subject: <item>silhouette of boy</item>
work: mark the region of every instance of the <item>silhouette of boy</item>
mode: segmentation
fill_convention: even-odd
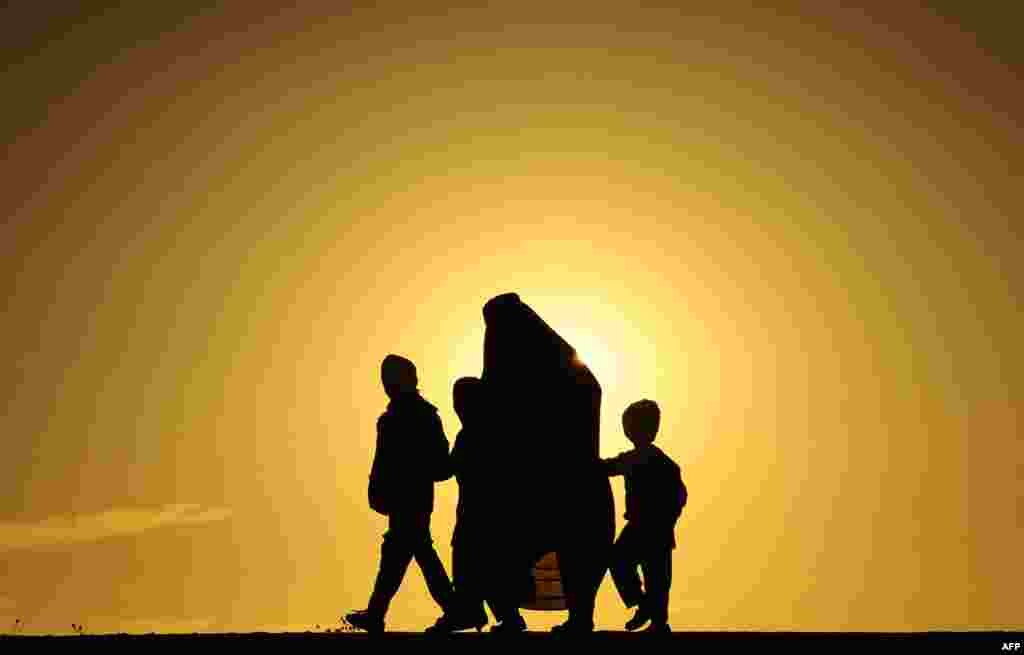
[[[668,602],[672,571],[672,551],[676,546],[674,531],[675,525],[687,500],[687,490],[682,480],[679,466],[653,443],[660,424],[660,409],[655,402],[645,399],[631,404],[624,412],[622,419],[625,434],[634,445],[634,449],[602,462],[608,475],[625,477],[626,503],[626,523],[613,547],[611,573],[616,587],[626,607],[637,607],[636,615],[624,625],[630,631],[638,629],[650,620],[649,632],[669,632],[668,617]],[[643,571],[643,591],[637,569],[638,565]]]
[[[462,377],[453,386],[454,409],[462,424],[451,452],[452,466],[459,490],[452,542],[452,571],[456,597],[454,614],[443,616],[430,631],[451,632],[473,628],[479,630],[489,622],[483,604],[485,598],[499,624],[490,629],[497,632],[525,631],[526,624],[514,603],[502,601],[503,571],[491,572],[488,557],[497,545],[493,541],[498,522],[504,518],[495,509],[497,486],[501,484],[500,471],[506,464],[495,456],[494,444],[487,441],[487,403],[485,385],[478,377]]]
[[[349,613],[345,618],[351,625],[369,632],[383,632],[385,618],[390,602],[400,586],[411,560],[415,558],[422,572],[432,597],[445,613],[450,609],[453,599],[452,585],[432,542],[430,524],[434,495],[433,484],[452,477],[447,441],[437,409],[419,395],[416,367],[407,359],[390,353],[381,364],[381,380],[390,401],[385,412],[378,418],[376,448],[369,479],[368,496],[370,508],[390,519],[382,544],[379,570],[367,609]]]

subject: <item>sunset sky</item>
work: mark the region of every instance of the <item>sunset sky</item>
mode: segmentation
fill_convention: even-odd
[[[460,428],[450,400],[453,380],[482,371],[483,303],[514,290],[576,348],[604,387],[601,452],[608,457],[628,447],[619,418],[626,405],[646,396],[663,408],[659,445],[681,465],[691,498],[677,529],[670,621],[674,629],[894,630],[1024,628],[1024,515],[1022,235],[1024,64],[1008,9],[933,11],[887,2],[870,11],[793,5],[783,12],[714,2],[707,12],[629,3],[507,2],[456,8],[435,3],[305,3],[233,2],[215,10],[147,1],[101,12],[72,3],[14,2],[0,10],[2,53],[0,283],[4,310],[0,475],[0,633],[21,619],[26,633],[68,632],[73,621],[91,632],[284,630],[334,626],[343,612],[366,606],[387,521],[366,507],[375,420],[387,403],[377,375],[382,356],[394,351],[417,362],[423,396],[438,406],[450,440]],[[439,615],[414,565],[387,618],[390,629],[421,630]],[[447,566],[457,489],[453,480],[438,486],[432,534]],[[607,577],[598,598],[597,627],[618,630],[628,616]],[[564,620],[564,613],[528,612],[536,630]],[[621,528],[622,481],[613,481]]]

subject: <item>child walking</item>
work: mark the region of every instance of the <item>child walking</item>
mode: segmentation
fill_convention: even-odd
[[[635,448],[602,462],[608,476],[625,476],[626,506],[626,523],[614,545],[610,570],[616,587],[626,607],[638,607],[634,616],[624,627],[632,632],[651,622],[646,632],[671,632],[668,622],[668,604],[672,573],[672,551],[676,547],[674,527],[687,501],[687,490],[678,465],[653,443],[660,425],[660,409],[654,401],[644,399],[631,404],[625,411],[622,418],[624,432]],[[638,573],[638,566],[643,572],[643,586]]]

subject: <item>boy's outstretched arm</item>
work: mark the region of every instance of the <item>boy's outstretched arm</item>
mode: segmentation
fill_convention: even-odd
[[[612,477],[627,474],[630,468],[630,463],[629,452],[607,459],[602,459],[601,464],[605,474]]]

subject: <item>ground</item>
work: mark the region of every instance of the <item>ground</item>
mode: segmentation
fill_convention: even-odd
[[[68,647],[79,651],[92,647],[105,652],[120,646],[131,648],[168,647],[230,648],[243,647],[300,648],[307,652],[368,652],[421,651],[435,653],[439,648],[451,652],[485,652],[499,647],[514,651],[574,653],[580,651],[601,652],[637,649],[682,653],[750,651],[800,653],[868,652],[874,655],[884,652],[1024,653],[1024,632],[845,633],[727,632],[677,632],[670,635],[656,636],[618,632],[598,632],[580,637],[569,637],[538,632],[511,636],[469,633],[440,637],[415,633],[394,632],[376,636],[359,633],[277,633],[155,635],[85,635],[44,637],[32,636],[0,636],[0,652],[12,653],[12,647],[23,646],[36,651],[41,647]]]

